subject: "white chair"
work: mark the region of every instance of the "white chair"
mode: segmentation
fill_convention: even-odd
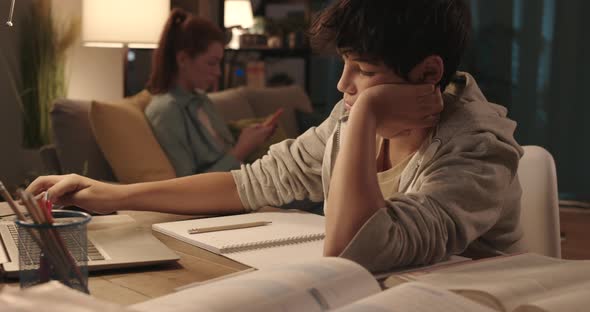
[[[561,255],[559,212],[556,171],[553,158],[549,152],[543,148],[538,146],[524,146],[524,154],[519,163],[518,174],[523,192],[521,202],[521,223],[524,233],[524,246],[528,251],[548,256],[560,258]]]

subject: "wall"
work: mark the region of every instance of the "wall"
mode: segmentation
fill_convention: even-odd
[[[11,77],[18,83],[19,79],[18,70],[18,22],[31,5],[31,0],[17,0],[14,19],[16,25],[11,29],[4,26],[5,16],[8,16],[9,5],[8,1],[0,1],[0,17],[2,24],[0,28],[0,140],[0,179],[10,188],[22,183],[30,176],[38,174],[41,170],[36,151],[26,151],[21,148],[22,127],[17,94],[12,86]],[[70,51],[68,57],[68,72],[69,86],[68,97],[78,99],[91,99],[110,100],[121,98],[123,94],[123,58],[121,49],[84,48],[79,41]],[[52,0],[56,17],[61,18],[81,15],[81,0]]]
[[[22,127],[19,111],[18,96],[14,87],[14,83],[19,81],[18,70],[18,61],[17,52],[18,36],[17,27],[8,28],[4,26],[5,20],[8,15],[9,5],[9,1],[2,1],[0,8],[0,121],[0,179],[10,188],[21,181],[24,176],[23,151],[21,147]],[[17,22],[20,16],[25,12],[25,8],[29,6],[30,0],[18,2],[18,6],[15,7],[15,12],[14,21]]]

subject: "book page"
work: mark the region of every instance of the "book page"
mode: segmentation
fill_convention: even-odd
[[[340,258],[319,258],[319,259],[270,268],[241,275],[181,291],[131,306],[135,310],[145,312],[161,312],[208,311],[321,311],[337,308],[380,291],[378,283],[368,271],[361,266],[351,261]]]
[[[524,268],[542,268],[551,265],[558,265],[569,261],[567,260],[553,258],[531,253],[524,253],[515,255],[486,258],[482,259],[442,268],[431,273],[474,273],[483,274],[483,273],[507,275],[512,271],[519,271]]]
[[[537,298],[526,304],[520,306],[513,312],[581,312],[588,311],[590,307],[590,281],[585,283],[572,285],[568,288],[541,295]]]
[[[383,281],[383,288],[389,288],[401,284],[410,280],[411,279],[400,279],[400,276],[407,276],[420,275],[435,271],[453,265],[468,261],[472,261],[472,259],[460,256],[453,255],[447,259],[434,264],[418,266],[407,267],[397,268],[393,270],[386,272],[375,273],[374,276],[379,281]],[[390,280],[389,277],[393,277]]]
[[[518,306],[554,290],[566,288],[573,284],[590,280],[590,261],[580,261],[556,259],[533,254],[524,254],[513,256],[491,259],[479,262],[474,262],[445,269],[433,273],[416,276],[416,280],[447,289],[502,311],[511,311]]]
[[[421,280],[424,275],[429,275],[437,273],[466,273],[489,274],[493,275],[500,274],[503,276],[510,275],[510,270],[520,270],[521,268],[540,267],[553,264],[561,263],[562,260],[533,254],[518,254],[518,255],[494,257],[470,261],[456,264],[452,264],[438,268],[434,267],[425,267],[398,274],[394,274],[384,281],[384,286],[387,288],[395,286],[404,282]]]
[[[394,312],[446,312],[450,311],[457,312],[494,312],[494,310],[464,298],[458,295],[446,290],[417,282],[411,282],[394,287],[372,296],[368,297],[339,309],[334,310],[340,312],[385,312],[389,311]]]

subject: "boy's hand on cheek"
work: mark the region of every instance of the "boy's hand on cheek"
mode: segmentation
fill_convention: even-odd
[[[392,137],[406,130],[427,128],[435,126],[438,123],[439,115],[443,108],[443,99],[439,88],[432,85],[398,84],[383,84],[368,88],[362,92],[353,107],[351,114],[368,114],[367,117],[375,119],[377,129],[377,133],[384,137]]]

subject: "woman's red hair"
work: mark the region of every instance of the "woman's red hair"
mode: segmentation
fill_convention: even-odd
[[[152,59],[152,70],[147,86],[148,91],[153,94],[159,94],[168,92],[178,71],[176,59],[176,54],[181,51],[185,51],[191,58],[206,51],[212,42],[217,42],[224,44],[225,39],[223,31],[209,20],[192,14],[181,9],[174,9],[170,14],[160,38],[158,48],[154,51]]]

